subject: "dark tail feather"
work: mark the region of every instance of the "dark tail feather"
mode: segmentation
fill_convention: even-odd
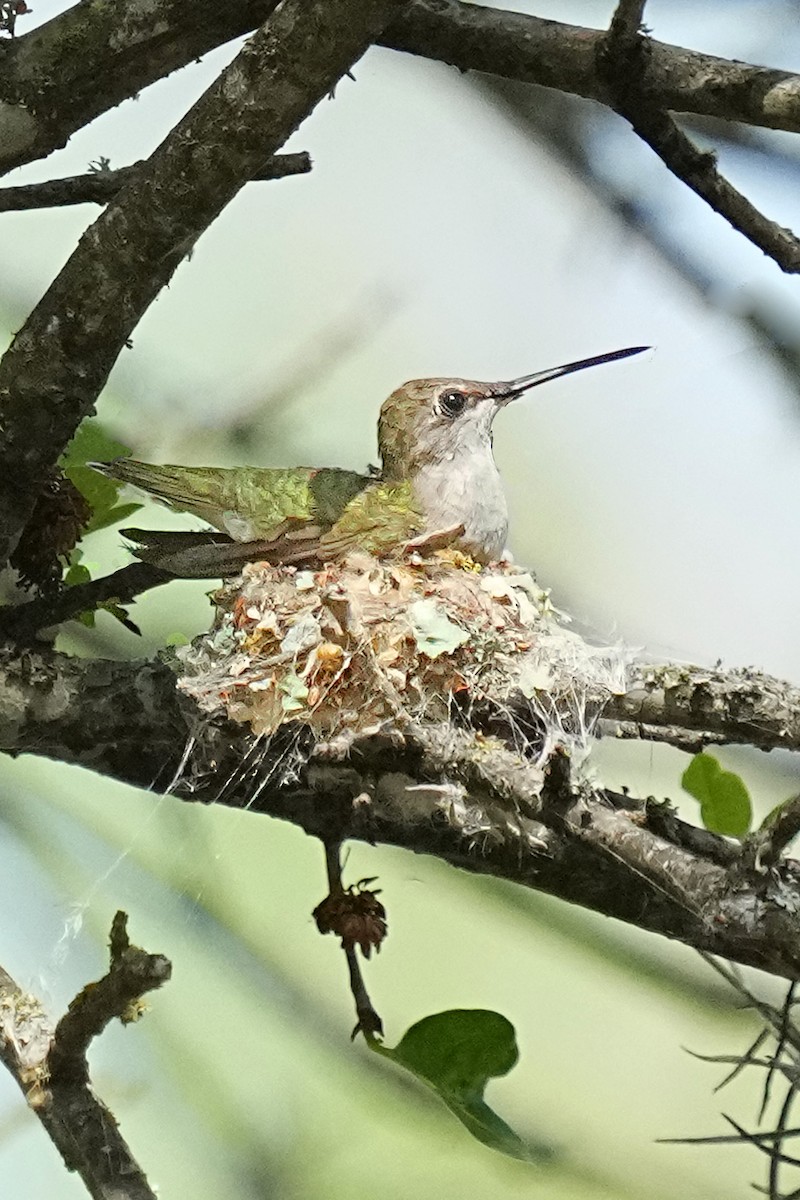
[[[179,578],[214,579],[238,575],[248,563],[267,560],[273,563],[302,563],[317,564],[321,561],[314,545],[299,546],[283,539],[246,542],[236,542],[225,534],[214,531],[191,532],[177,531],[154,531],[129,528],[121,531],[124,536],[135,543],[134,554],[141,560],[168,572]]]

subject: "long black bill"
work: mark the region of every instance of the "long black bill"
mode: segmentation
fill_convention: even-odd
[[[636,355],[650,349],[647,345],[627,348],[580,360],[518,378],[500,385],[495,394],[497,399],[503,402],[508,402],[523,394],[532,388],[560,377],[594,366],[604,364]]]

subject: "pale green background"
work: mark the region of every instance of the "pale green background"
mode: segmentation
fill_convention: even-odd
[[[113,375],[100,409],[109,427],[143,459],[362,466],[375,456],[374,423],[381,398],[404,378],[433,373],[505,378],[629,344],[652,343],[652,354],[551,385],[501,416],[495,440],[512,507],[512,548],[561,604],[598,632],[661,655],[706,663],[753,664],[794,679],[800,672],[797,622],[800,455],[795,392],[731,311],[765,295],[793,314],[798,288],[665,175],[623,126],[599,150],[633,193],[662,204],[662,217],[691,252],[729,273],[712,305],[453,70],[373,50],[291,142],[315,158],[311,177],[249,186],[207,234],[144,319]],[[524,1167],[481,1148],[426,1094],[347,1040],[353,1019],[343,963],[333,939],[320,939],[308,914],[325,891],[321,849],[296,830],[254,815],[181,804],[40,760],[2,761],[0,866],[0,962],[59,1013],[78,986],[104,971],[104,940],[115,908],[128,910],[134,940],[173,959],[174,976],[139,1027],[109,1030],[92,1054],[96,1083],[162,1197],[380,1197],[745,1198],[764,1168],[755,1151],[655,1145],[655,1138],[725,1131],[720,1109],[751,1125],[757,1098],[747,1086],[713,1097],[720,1073],[685,1054],[743,1050],[754,1027],[692,952],[562,905],[394,851],[352,847],[348,877],[379,875],[390,916],[390,939],[366,972],[391,1043],[417,1018],[448,1007],[496,1007],[517,1025],[522,1061],[487,1097],[522,1134],[554,1147],[549,1166]],[[230,46],[105,116],[49,161],[13,174],[13,183],[78,172],[103,154],[116,166],[148,153],[235,50]],[[5,214],[0,221],[0,269],[8,330],[17,327],[98,210],[87,206],[60,212]],[[7,1078],[0,1077],[0,1162],[7,1192],[22,1200],[82,1195]],[[173,632],[197,633],[210,617],[203,586],[176,582],[136,606],[142,641],[102,617],[95,632],[70,635],[73,650],[134,657],[152,652]],[[652,3],[647,16],[660,38],[800,69],[788,43],[773,44],[757,27],[757,5],[736,4],[738,23],[697,15],[696,6]],[[600,745],[594,767],[607,782],[676,798],[685,758],[672,750]],[[746,777],[763,811],[798,788],[792,758],[730,750],[720,756]],[[738,180],[781,221],[800,227],[799,195],[778,175],[751,179],[742,167]],[[536,3],[520,9],[601,27],[613,5]],[[89,542],[86,556],[105,570],[128,561],[115,530]],[[176,520],[153,505],[141,523]]]

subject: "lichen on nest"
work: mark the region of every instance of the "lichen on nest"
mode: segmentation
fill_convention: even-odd
[[[610,694],[624,691],[627,656],[619,647],[593,647],[566,626],[568,622],[530,575],[507,563],[483,568],[457,552],[443,550],[426,558],[409,556],[386,562],[361,553],[315,572],[260,563],[248,565],[241,577],[215,594],[216,628],[180,651],[181,686],[205,711],[224,711],[229,718],[249,723],[257,734],[270,734],[287,721],[301,721],[323,738],[345,730],[362,731],[389,719],[444,720],[455,702],[466,708],[483,702],[498,709],[527,707],[543,731],[540,750],[544,756],[556,741],[573,745],[587,739],[593,717]]]

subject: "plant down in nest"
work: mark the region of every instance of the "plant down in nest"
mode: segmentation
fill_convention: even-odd
[[[505,715],[518,727],[534,724],[542,758],[558,743],[574,749],[589,736],[593,720],[610,694],[624,691],[627,656],[619,647],[593,647],[567,626],[568,621],[530,575],[509,564],[480,567],[461,554],[444,551],[427,558],[415,557],[386,562],[361,553],[315,572],[260,563],[249,565],[240,578],[214,595],[218,616],[213,630],[179,652],[182,688],[203,708],[249,724],[257,734],[270,734],[287,721],[303,722],[323,739],[344,731],[361,732],[388,720],[440,721],[460,712]]]

